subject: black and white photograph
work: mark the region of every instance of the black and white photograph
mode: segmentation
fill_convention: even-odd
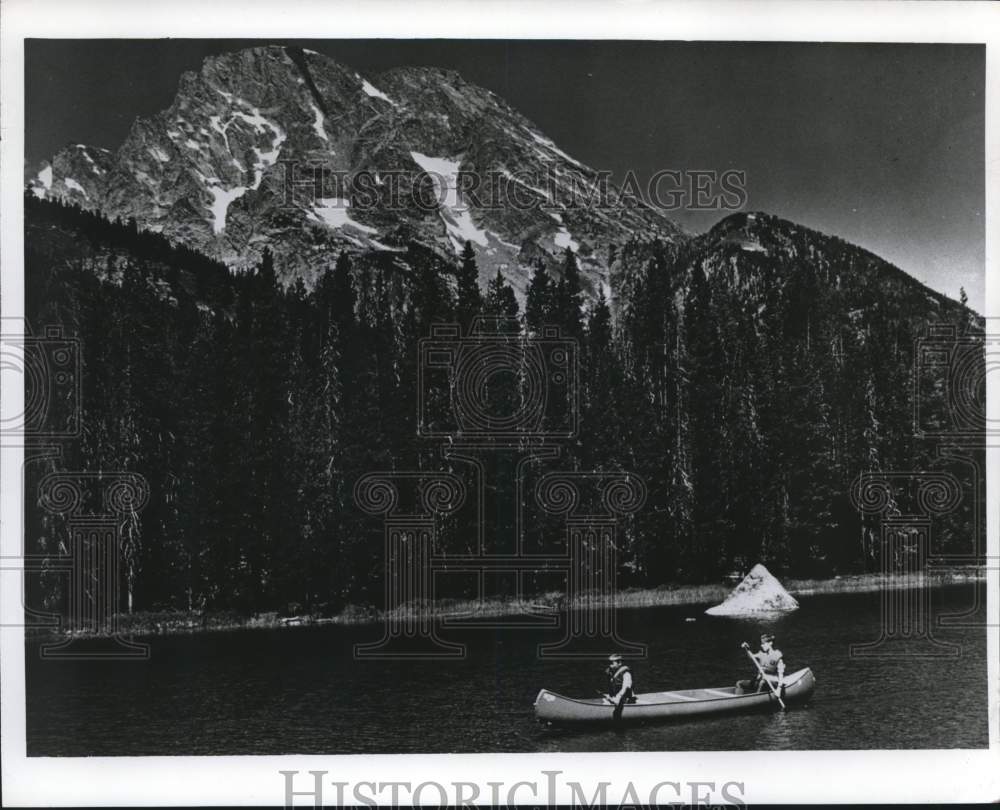
[[[800,753],[819,771],[848,757],[878,797],[908,794],[877,762],[963,764],[971,774],[951,798],[995,798],[996,780],[974,763],[997,763],[998,550],[988,471],[1000,446],[986,396],[999,351],[991,320],[987,207],[996,184],[986,34],[922,38],[801,36],[622,36],[342,35],[328,12],[315,31],[208,27],[200,35],[106,33],[93,20],[75,36],[21,23],[4,58],[3,339],[4,781],[14,778],[9,749],[37,782],[14,793],[22,804],[73,802],[71,786],[54,799],[37,780],[61,767],[170,768],[179,782],[226,756],[261,762],[266,804],[499,805],[743,805],[762,800]],[[683,756],[699,753],[734,766],[707,779]],[[451,762],[478,762],[467,781],[437,773]],[[823,802],[800,772],[797,799]],[[670,3],[632,9],[639,24]],[[246,9],[258,21],[277,4]]]

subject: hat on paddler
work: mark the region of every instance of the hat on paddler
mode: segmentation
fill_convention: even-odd
[[[607,660],[611,663],[618,663],[623,660],[621,655],[616,653],[609,656]]]
[[[761,643],[768,642],[773,642],[775,638],[774,634],[765,633],[760,636]]]

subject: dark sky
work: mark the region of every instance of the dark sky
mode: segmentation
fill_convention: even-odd
[[[984,295],[984,112],[985,48],[977,45],[909,45],[746,43],[665,43],[608,41],[296,40],[366,74],[401,65],[432,65],[456,69],[466,78],[503,96],[570,154],[596,169],[609,169],[619,178],[630,168],[642,179],[661,169],[741,169],[747,171],[748,209],[769,211],[867,247],[936,289],[955,297],[964,285],[973,306],[982,312]],[[26,158],[33,166],[71,141],[116,149],[135,115],[150,116],[171,103],[181,71],[197,69],[205,55],[271,42],[262,40],[29,40],[26,46]],[[671,216],[693,231],[707,228],[723,215],[676,211]]]

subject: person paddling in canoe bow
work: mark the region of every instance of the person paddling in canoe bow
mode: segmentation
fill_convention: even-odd
[[[760,636],[760,651],[751,654],[760,667],[753,678],[737,681],[737,694],[766,691],[770,688],[761,676],[761,672],[771,680],[777,690],[777,694],[782,695],[784,687],[783,680],[785,669],[782,653],[774,647],[774,635],[767,633]],[[750,647],[746,642],[740,646],[749,652]]]
[[[628,667],[624,664],[622,656],[618,654],[609,655],[609,665],[606,671],[609,678],[609,688],[607,698],[615,707],[613,718],[616,722],[621,719],[624,705],[628,703],[635,703],[632,675]]]

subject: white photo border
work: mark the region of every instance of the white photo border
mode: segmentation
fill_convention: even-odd
[[[125,0],[5,0],[0,8],[2,75],[0,79],[0,208],[2,284],[0,306],[4,318],[23,317],[24,39],[29,38],[259,38],[263,40],[306,38],[602,39],[980,43],[986,45],[986,317],[1000,316],[1000,285],[997,274],[1000,251],[1000,8],[995,3],[890,1],[660,2],[653,0],[478,1],[434,0],[371,0],[356,2],[269,0],[165,0],[138,4]],[[477,781],[488,798],[490,782],[545,781],[544,770],[560,770],[559,782],[613,780],[606,799],[614,805],[630,782],[642,798],[658,781],[740,783],[744,803],[833,802],[992,802],[1000,797],[998,642],[1000,575],[995,566],[987,574],[989,749],[959,750],[538,754],[27,758],[25,745],[24,656],[20,587],[16,573],[0,571],[0,693],[3,797],[7,805],[30,806],[281,805],[284,800],[284,770],[328,770],[325,781]],[[0,556],[7,559],[21,554],[21,450],[4,446],[0,460]],[[987,449],[987,554],[998,559],[998,468],[1000,448]],[[2,416],[20,413],[23,395],[19,375],[0,371]],[[987,418],[1000,420],[1000,379],[987,375]],[[517,793],[519,803],[569,802],[566,787],[554,797]],[[437,804],[439,794],[428,790],[423,801]],[[307,795],[296,803],[312,804]]]

